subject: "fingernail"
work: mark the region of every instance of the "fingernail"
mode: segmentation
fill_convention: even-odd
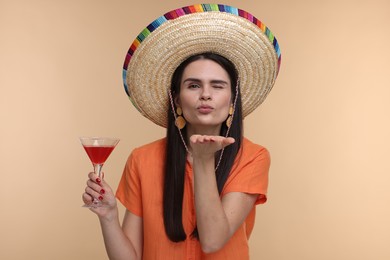
[[[102,183],[101,182],[100,178],[96,178],[96,182],[98,183]]]
[[[101,202],[103,200],[103,196],[99,196],[98,198]]]
[[[100,192],[100,194],[105,194],[105,190],[103,189],[101,189]]]

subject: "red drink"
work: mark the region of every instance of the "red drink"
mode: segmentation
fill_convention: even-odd
[[[89,157],[93,164],[104,164],[104,163],[115,147],[116,146],[84,146],[84,148]]]

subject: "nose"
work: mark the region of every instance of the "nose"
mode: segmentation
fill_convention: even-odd
[[[202,88],[202,92],[200,98],[202,100],[211,100],[211,95],[210,90],[208,86],[205,86]]]

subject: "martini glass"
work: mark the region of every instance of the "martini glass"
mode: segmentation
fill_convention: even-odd
[[[102,180],[102,176],[101,172],[103,165],[117,144],[118,144],[119,140],[118,138],[94,137],[80,137],[81,144],[82,144],[85,150],[93,165],[95,174]],[[92,205],[85,205],[82,207],[100,207],[101,203],[98,199],[94,198]]]

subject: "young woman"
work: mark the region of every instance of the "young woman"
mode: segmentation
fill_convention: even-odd
[[[202,10],[193,6],[175,10],[164,15],[172,24],[162,23],[154,28],[148,38],[161,28],[166,35],[158,35],[160,41],[145,41],[129,50],[131,56],[125,62],[125,88],[138,110],[154,122],[167,128],[167,137],[135,149],[129,157],[116,193],[117,197],[127,209],[122,226],[119,221],[115,194],[105,181],[90,173],[83,199],[85,204],[92,204],[93,198],[99,198],[104,206],[90,208],[99,218],[108,255],[113,259],[249,259],[248,240],[254,224],[255,205],[266,202],[270,158],[267,150],[243,137],[242,130],[242,118],[260,104],[270,90],[276,77],[280,60],[274,42],[259,40],[253,53],[236,56],[239,48],[250,49],[248,45],[243,44],[239,47],[228,48],[232,43],[225,46],[215,45],[216,37],[225,38],[228,32],[236,31],[240,27],[225,28],[215,28],[215,22],[231,20],[238,26],[237,16],[244,24],[253,23],[236,12],[227,12],[228,6],[202,5]],[[192,22],[191,33],[181,35],[182,42],[172,48],[178,55],[162,54],[161,42],[167,37],[169,29],[177,32],[177,26],[189,26],[195,15],[201,17],[203,21],[209,19],[212,25],[202,25],[199,31],[195,28],[198,24]],[[265,46],[272,47],[272,66],[260,66],[257,71],[245,65],[257,66],[258,50]],[[145,67],[155,71],[150,82],[145,82]],[[145,55],[154,57],[152,53],[159,53],[158,63],[145,59]],[[262,65],[267,61],[267,54],[263,51],[260,57]],[[176,19],[174,15],[182,10],[182,16],[191,20]],[[205,33],[214,40],[205,44]],[[256,25],[256,34],[264,34]],[[150,95],[162,88],[160,95]],[[259,83],[255,87],[248,83]],[[199,35],[194,40],[192,34]],[[207,33],[213,30],[214,34]]]

